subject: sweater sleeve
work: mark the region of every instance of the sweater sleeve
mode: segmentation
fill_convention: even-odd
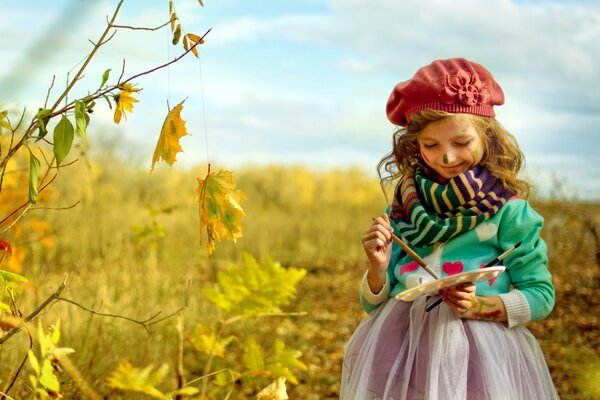
[[[504,261],[514,290],[500,296],[505,305],[508,317],[509,327],[535,320],[543,319],[550,313],[554,306],[555,294],[551,276],[547,268],[547,250],[545,242],[541,239],[540,234],[544,219],[523,200],[508,200],[507,209],[500,223],[498,234],[500,246],[506,250],[522,240],[522,244],[509,256]]]

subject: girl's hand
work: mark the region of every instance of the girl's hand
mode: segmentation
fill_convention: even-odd
[[[375,219],[369,229],[363,234],[362,238],[363,248],[372,267],[378,270],[382,269],[385,271],[389,263],[391,257],[392,239],[392,235],[393,229],[390,224],[387,214],[382,214],[381,216]]]
[[[369,261],[369,268],[367,277],[372,293],[378,293],[385,283],[387,267],[391,259],[392,239],[392,235],[393,229],[390,224],[387,214],[383,214],[375,219],[369,229],[363,234],[362,238],[363,248]]]
[[[475,285],[472,283],[463,283],[453,287],[448,287],[440,289],[439,293],[443,300],[454,312],[459,318],[485,320],[502,321],[507,321],[506,309],[503,302],[499,296],[476,296],[475,291]]]
[[[459,317],[464,317],[472,309],[476,297],[475,292],[475,285],[472,283],[463,283],[456,286],[446,287],[439,290],[439,293],[442,298],[443,302],[447,304]]]

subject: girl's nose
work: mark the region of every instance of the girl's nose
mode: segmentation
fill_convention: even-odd
[[[450,152],[446,153],[444,153],[443,156],[442,160],[445,165],[449,164],[455,160],[457,158]]]

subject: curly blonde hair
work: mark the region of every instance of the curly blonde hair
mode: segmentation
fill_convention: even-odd
[[[486,117],[470,114],[452,113],[434,110],[424,110],[412,116],[408,126],[398,128],[393,134],[393,150],[380,161],[377,168],[381,184],[384,191],[398,179],[412,173],[415,167],[428,168],[426,164],[421,158],[417,139],[419,135],[428,124],[446,118],[466,118],[475,127],[481,138],[484,151],[480,164],[501,180],[506,188],[525,198],[529,195],[530,186],[527,182],[518,178],[518,174],[525,162],[524,156],[519,147],[514,136],[510,133],[493,117]]]

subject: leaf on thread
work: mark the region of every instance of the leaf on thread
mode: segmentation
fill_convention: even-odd
[[[223,239],[235,241],[242,236],[242,228],[240,220],[246,214],[239,203],[245,198],[244,194],[237,188],[234,181],[232,172],[223,169],[216,173],[212,173],[209,165],[209,170],[206,177],[202,180],[198,179],[197,200],[199,207],[199,224],[200,244],[203,240],[203,230],[206,229],[207,237],[207,246],[209,255],[212,255],[216,245],[216,241]]]
[[[151,171],[153,171],[155,164],[161,159],[171,166],[176,160],[176,154],[183,151],[179,142],[180,138],[188,134],[185,126],[186,122],[181,117],[181,112],[183,108],[183,104],[186,100],[185,99],[172,109],[169,112],[162,126],[159,138],[152,159]]]
[[[173,33],[172,45],[177,45],[181,37],[181,26],[182,25],[178,24],[177,25],[174,32]]]
[[[192,43],[191,46],[193,46],[191,49],[192,53],[194,54],[197,59],[198,57],[198,48],[199,44],[203,44],[204,40],[199,36],[191,33],[189,33],[184,37],[189,39]]]

